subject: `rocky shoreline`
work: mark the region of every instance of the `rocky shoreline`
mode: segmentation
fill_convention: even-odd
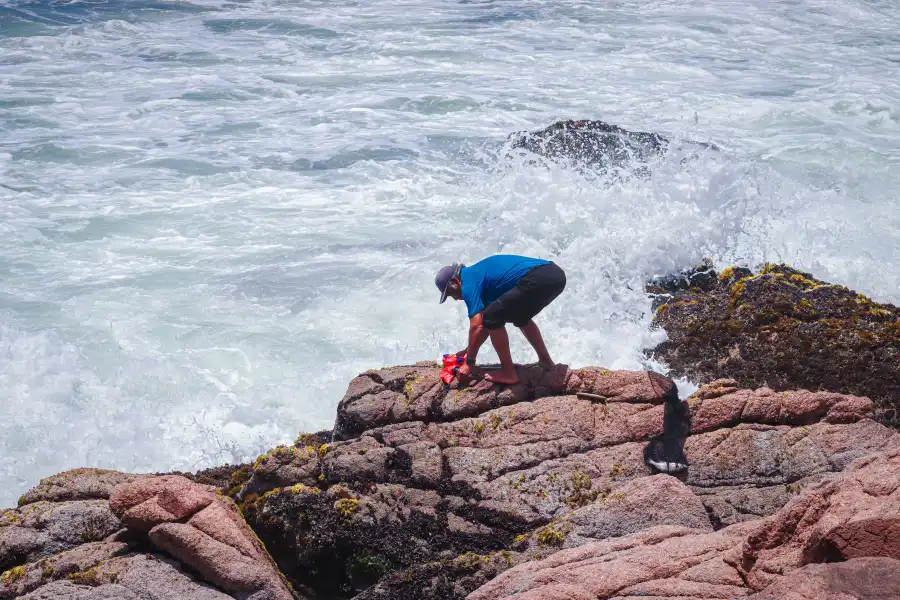
[[[275,447],[252,464],[225,466],[195,474],[138,475],[80,468],[45,479],[0,516],[0,599],[290,599],[422,600],[692,598],[825,599],[900,597],[900,435],[893,426],[900,401],[900,311],[785,266],[767,265],[758,274],[735,268],[718,273],[705,263],[689,272],[650,283],[659,324],[670,338],[655,351],[673,370],[704,385],[683,402],[673,380],[653,372],[522,365],[518,386],[444,387],[434,362],[369,371],[353,379],[339,405],[334,431],[300,435],[293,445]]]

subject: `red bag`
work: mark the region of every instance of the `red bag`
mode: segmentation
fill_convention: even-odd
[[[443,354],[443,360],[444,368],[441,370],[440,377],[443,383],[447,386],[449,386],[458,373],[459,368],[465,363],[467,352],[463,351],[456,354]]]

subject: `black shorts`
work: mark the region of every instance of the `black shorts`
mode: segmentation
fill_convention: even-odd
[[[515,286],[486,307],[483,312],[483,326],[488,330],[502,327],[511,321],[518,328],[526,325],[564,290],[566,283],[565,272],[553,262],[532,268]]]

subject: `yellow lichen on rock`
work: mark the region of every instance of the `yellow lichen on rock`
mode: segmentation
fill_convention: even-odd
[[[307,486],[302,483],[298,483],[284,490],[293,494],[307,494],[318,495],[322,492],[320,489]]]
[[[3,573],[0,577],[0,581],[5,585],[9,586],[25,576],[26,572],[25,568],[21,566],[17,566]]]
[[[789,281],[794,284],[800,287],[809,288],[815,288],[817,284],[813,281],[799,274],[794,274],[789,277]]]
[[[576,470],[573,474],[570,482],[566,483],[566,489],[571,489],[570,495],[563,500],[572,508],[578,508],[586,505],[593,501],[596,497],[597,493],[592,491],[592,482],[589,476],[581,470]]]
[[[297,447],[317,447],[321,442],[320,438],[314,434],[304,433],[300,433],[293,444]]]
[[[734,309],[739,304],[740,298],[744,291],[746,286],[746,281],[750,278],[748,277],[736,281],[732,286],[730,296],[729,309]]]
[[[495,413],[491,416],[491,420],[492,430],[495,431],[499,429],[502,421],[501,415]]]
[[[13,510],[4,510],[0,515],[0,526],[10,525],[21,521],[21,515],[17,511]]]
[[[351,498],[344,498],[335,502],[334,506],[340,513],[343,519],[352,519],[353,515],[358,511],[359,505],[358,500]]]
[[[563,545],[566,536],[564,532],[551,524],[538,532],[536,537],[541,548],[544,548],[549,546],[558,547]]]
[[[243,486],[251,477],[254,469],[249,465],[243,465],[232,473],[229,480],[229,488],[226,494],[229,496],[234,496],[239,493]]]
[[[719,275],[719,281],[723,281],[727,280],[733,276],[736,267],[732,266],[723,270]]]

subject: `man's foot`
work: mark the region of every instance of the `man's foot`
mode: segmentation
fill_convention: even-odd
[[[551,370],[556,366],[554,362],[550,359],[544,360],[539,359],[537,364],[546,370]]]
[[[515,370],[505,371],[507,370],[500,370],[485,375],[484,380],[497,384],[512,385],[517,384],[519,380]]]

